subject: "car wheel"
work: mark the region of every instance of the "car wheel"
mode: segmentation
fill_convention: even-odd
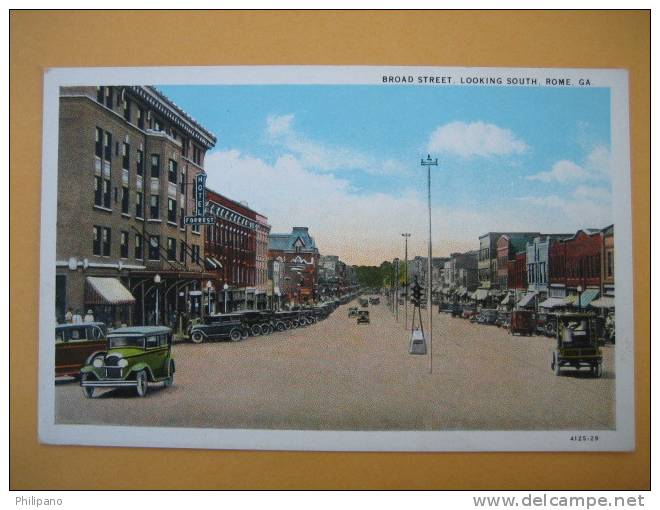
[[[291,321],[287,321],[286,324],[286,329],[288,330],[293,328],[293,322]]]
[[[237,342],[241,340],[243,335],[242,336],[242,332],[238,329],[232,329],[230,332],[230,340],[233,342]]]
[[[147,371],[143,369],[137,373],[136,378],[137,385],[136,386],[136,390],[138,397],[142,397],[146,396],[148,389],[148,376]]]
[[[82,387],[82,389],[83,393],[86,398],[93,398],[95,390],[95,388],[93,387]],[[86,373],[81,376],[81,381],[87,381],[90,375]]]
[[[251,332],[252,336],[257,336],[261,335],[261,326],[256,324],[254,325],[252,325],[250,329],[250,334]]]
[[[601,363],[597,363],[594,368],[594,376],[597,378],[601,378],[602,376],[602,365]]]
[[[277,331],[281,332],[286,330],[287,329],[286,324],[282,322],[278,322],[276,326]]]
[[[204,336],[200,331],[196,331],[192,333],[191,337],[191,341],[197,344],[201,344],[204,340]]]
[[[168,371],[168,376],[164,381],[164,387],[168,387],[172,386],[174,379],[174,375],[175,371],[174,366],[174,361],[170,359]]]

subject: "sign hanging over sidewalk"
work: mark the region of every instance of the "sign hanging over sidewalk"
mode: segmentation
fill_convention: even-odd
[[[205,173],[200,173],[195,176],[195,215],[193,216],[184,216],[184,225],[198,225],[202,224],[207,225],[215,224],[215,218],[212,216],[205,216],[206,191],[205,182],[207,177]]]

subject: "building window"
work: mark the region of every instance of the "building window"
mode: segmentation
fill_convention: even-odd
[[[138,128],[143,129],[144,129],[144,112],[142,108],[138,107],[137,110],[137,124]]]
[[[151,159],[151,177],[154,178],[159,178],[160,176],[160,156],[157,154],[152,154]]]
[[[99,256],[101,255],[101,227],[95,226],[93,226],[93,254]]]
[[[101,86],[97,86],[97,102],[101,103],[102,104],[104,103],[105,91],[105,87]]]
[[[149,260],[160,260],[160,236],[150,236],[149,243]]]
[[[185,241],[181,240],[180,242],[179,255],[179,260],[180,262],[185,264],[186,260],[186,248]]]
[[[176,201],[170,198],[168,198],[168,221],[174,223],[176,223]]]
[[[112,147],[112,136],[107,130],[104,134],[104,159],[109,162],[111,161]]]
[[[160,218],[159,211],[159,196],[157,195],[150,195],[150,218],[153,219],[158,219]]]
[[[120,257],[123,258],[128,258],[128,254],[129,250],[128,245],[128,232],[126,231],[121,231],[120,244]]]
[[[136,233],[135,238],[135,259],[142,260],[143,256],[143,239],[142,235]]]
[[[193,162],[201,166],[201,149],[199,148],[194,144],[193,145]]]
[[[128,143],[124,142],[122,146],[122,168],[126,170],[130,170],[130,146]]]
[[[103,256],[110,256],[111,244],[111,232],[110,228],[105,228],[105,226],[102,230],[102,252]]]
[[[180,213],[179,224],[180,228],[185,228],[184,220],[185,216],[184,209],[182,206],[180,209]]]
[[[102,179],[102,206],[109,209],[111,206],[111,184],[109,179]],[[101,178],[96,178],[99,179]]]
[[[143,174],[143,151],[141,150],[137,150],[136,161],[136,171],[137,175],[142,176]]]
[[[200,233],[200,228],[199,224],[193,224],[191,227],[191,231],[195,233]]]
[[[182,171],[180,177],[180,192],[183,196],[184,195],[186,194],[186,190],[185,173],[186,172]]]
[[[168,181],[174,184],[177,184],[177,162],[171,159],[169,160],[168,171]]]
[[[97,206],[103,206],[103,179],[99,176],[95,176],[95,183],[94,204]]]
[[[194,263],[199,264],[200,262],[199,249],[199,245],[192,245],[191,249],[192,253],[191,258]]]
[[[123,103],[123,113],[124,119],[130,122],[131,120],[131,103],[129,99],[125,99]]]
[[[143,193],[141,192],[136,192],[136,205],[135,214],[137,218],[143,218]]]
[[[613,277],[614,273],[613,258],[613,252],[609,250],[606,254],[607,265],[606,270],[606,276],[609,278]]]
[[[129,213],[129,188],[123,185],[122,190],[122,200],[121,205],[122,209],[122,213],[127,214]]]
[[[184,138],[182,140],[182,155],[187,158],[188,156],[188,140]]]
[[[100,127],[96,127],[95,132],[95,156],[99,158],[103,158],[103,131]]]
[[[105,87],[105,104],[108,108],[112,109],[113,105],[113,92],[112,87],[107,86],[109,87]]]
[[[176,239],[168,237],[167,242],[167,256],[168,260],[176,260]]]

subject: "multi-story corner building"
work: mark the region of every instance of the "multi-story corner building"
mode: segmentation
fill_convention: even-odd
[[[255,285],[256,305],[257,309],[262,309],[269,308],[272,304],[272,285],[269,285],[268,278],[268,239],[271,228],[267,217],[257,213],[256,218],[257,229],[256,232],[256,251],[255,274]]]
[[[312,302],[317,299],[317,272],[319,257],[319,251],[313,238],[309,233],[308,227],[293,227],[291,233],[270,233],[269,238],[269,260],[276,260],[282,264],[281,284],[280,289],[284,295],[283,302],[288,302],[289,306],[294,306]]]
[[[58,319],[62,320],[67,309],[92,310],[96,319],[111,324],[173,323],[177,314],[185,312],[194,315],[201,313],[201,290],[211,276],[204,254],[204,235],[198,226],[184,226],[183,217],[194,214],[194,188],[191,184],[196,175],[204,172],[205,152],[216,144],[216,138],[155,88],[148,86],[61,87],[59,118],[56,308]]]
[[[218,265],[214,270],[216,274],[214,288],[218,290],[216,308],[227,312],[245,309],[265,308],[266,304],[265,290],[267,285],[265,275],[257,272],[258,239],[260,235],[260,228],[267,226],[266,218],[252,210],[244,203],[233,200],[211,189],[206,189],[207,201],[206,208],[207,214],[216,217],[215,224],[206,226],[206,252]],[[257,276],[264,279],[260,284],[263,292],[257,293]],[[262,220],[262,227],[258,225]]]
[[[478,284],[477,263],[478,265],[478,251],[470,251],[463,253],[452,253],[449,259],[444,264],[442,283],[444,291],[443,293],[447,295],[453,294],[459,297],[463,297],[477,288]]]
[[[527,273],[528,291],[537,293],[537,299],[542,302],[549,297],[549,284],[550,264],[549,262],[551,245],[564,239],[571,237],[571,234],[553,234],[551,235],[543,235],[536,237],[531,241],[526,243],[526,257]]]

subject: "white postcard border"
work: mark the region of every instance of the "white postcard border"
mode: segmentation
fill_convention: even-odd
[[[44,75],[44,105],[42,163],[39,328],[39,441],[49,444],[224,449],[341,451],[630,451],[635,449],[634,342],[632,271],[632,238],[628,77],[627,70],[603,69],[492,68],[386,66],[226,66],[220,67],[69,68],[49,68]],[[55,283],[59,93],[59,87],[69,85],[96,85],[100,83],[190,85],[221,84],[363,84],[389,86],[382,82],[382,75],[413,76],[450,76],[455,78],[528,76],[539,80],[539,87],[547,87],[545,79],[569,78],[575,88],[581,79],[589,78],[592,87],[609,87],[611,94],[611,151],[614,171],[612,177],[614,223],[616,227],[615,243],[616,325],[616,430],[504,431],[322,431],[227,429],[55,424],[54,345],[51,338],[55,325]],[[578,434],[598,434],[599,442],[574,442],[569,437]],[[475,86],[469,85],[433,83],[420,86]],[[486,84],[479,86],[500,87],[509,85]]]

